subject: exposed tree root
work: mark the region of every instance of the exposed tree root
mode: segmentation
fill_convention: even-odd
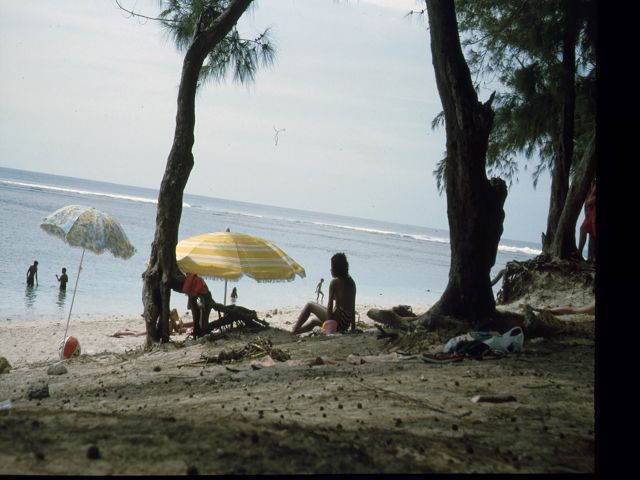
[[[418,315],[414,314],[410,306],[399,305],[390,309],[370,309],[366,315],[375,321],[380,332],[379,339],[385,339],[389,350],[402,349],[413,353],[426,350],[435,344],[441,344],[451,337],[471,331],[498,331],[503,333],[516,326],[522,328],[526,338],[542,337],[556,339],[566,336],[585,338],[592,338],[594,334],[593,322],[576,321],[562,319],[541,307],[547,304],[583,306],[593,302],[595,286],[595,265],[582,261],[551,261],[542,255],[526,262],[511,261],[495,278],[495,283],[503,278],[503,285],[498,295],[497,304],[503,306],[490,316],[472,323],[465,319],[439,315],[428,311]],[[510,310],[506,307],[516,308],[518,312]]]

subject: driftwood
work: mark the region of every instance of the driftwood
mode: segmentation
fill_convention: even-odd
[[[275,360],[282,361],[290,360],[290,355],[286,352],[280,349],[274,348],[272,342],[268,339],[258,337],[243,347],[238,349],[232,349],[228,351],[222,350],[218,355],[212,356],[201,355],[201,359],[205,364],[214,363],[225,363],[260,357],[268,355]]]
[[[391,310],[381,309],[369,309],[367,312],[367,316],[377,322],[385,325],[389,327],[399,329],[405,331],[409,331],[415,329],[416,325],[417,325],[415,321],[416,317],[404,317]]]
[[[258,318],[256,311],[237,305],[225,305],[214,302],[213,309],[217,311],[219,316],[218,320],[211,321],[203,328],[203,335],[216,330],[224,331],[236,328],[248,331],[258,331],[269,327],[269,323]]]
[[[473,324],[467,323],[455,318],[437,315],[432,315],[428,312],[414,317],[402,317],[392,310],[371,309],[366,314],[375,321],[384,325],[387,329],[376,324],[379,333],[377,339],[387,339],[392,342],[400,341],[406,337],[415,336],[416,331],[431,332],[446,332],[450,337],[470,331],[496,331],[505,332],[516,326],[521,327],[527,338],[543,337],[550,338],[568,334],[576,336],[588,336],[592,335],[590,327],[561,320],[551,313],[543,310],[536,314],[531,306],[523,305],[524,314],[496,310],[495,314],[491,318],[483,319]]]
[[[417,328],[420,327],[430,331],[441,329],[462,328],[469,325],[452,317],[440,315],[434,315],[427,312],[420,315],[411,314],[413,316],[402,315],[398,312],[402,312],[401,306],[390,309],[371,309],[367,312],[367,316],[375,321],[388,327],[398,329],[406,332],[413,331]]]
[[[399,334],[395,332],[388,332],[386,331],[381,327],[377,325],[376,326],[380,333],[377,335],[377,339],[381,339],[388,338],[394,340],[398,338]]]

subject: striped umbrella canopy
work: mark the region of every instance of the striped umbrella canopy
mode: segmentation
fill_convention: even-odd
[[[274,244],[260,237],[234,232],[223,232],[207,233],[188,238],[179,242],[176,247],[176,257],[179,267],[186,273],[192,273],[207,277],[227,280],[238,280],[245,275],[259,282],[292,281],[296,275],[305,278],[305,269]],[[226,301],[226,282],[225,284],[225,303]]]

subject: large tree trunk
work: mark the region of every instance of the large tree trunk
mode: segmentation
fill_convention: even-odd
[[[179,292],[183,281],[183,275],[177,267],[175,249],[177,244],[183,201],[183,193],[194,163],[192,149],[194,142],[195,112],[195,98],[199,74],[208,52],[227,35],[253,0],[234,0],[220,16],[205,30],[196,34],[184,58],[177,103],[176,125],[173,143],[168,159],[158,198],[156,229],[147,269],[143,275],[143,290],[142,297],[148,345],[154,342],[169,342],[169,325],[168,321],[171,288]]]
[[[575,89],[575,52],[578,21],[578,10],[577,0],[564,0],[563,5],[563,42],[560,87],[560,93],[562,97],[562,109],[559,121],[559,134],[554,165],[552,171],[552,179],[549,211],[543,253],[552,256],[552,244],[571,245],[571,239],[567,238],[566,232],[558,231],[557,227],[564,208],[569,188],[569,178],[571,165],[573,160],[575,100],[576,96]],[[575,250],[575,236],[572,231],[570,236],[573,240],[573,250]],[[567,258],[570,252],[563,252],[563,258]],[[556,239],[556,235],[562,237]]]
[[[447,212],[450,230],[451,260],[448,284],[442,296],[429,312],[435,316],[451,316],[472,323],[487,319],[495,314],[495,301],[491,285],[490,271],[495,262],[498,244],[503,228],[504,213],[503,208],[507,193],[505,182],[499,179],[488,180],[486,174],[486,155],[489,135],[493,120],[491,105],[493,95],[486,104],[479,103],[471,79],[469,69],[462,52],[453,0],[427,0],[432,55],[438,89],[444,110],[447,142],[446,178]]]
[[[573,182],[566,199],[563,210],[559,219],[555,235],[548,251],[552,258],[559,259],[566,259],[577,254],[575,238],[576,225],[582,206],[589,191],[591,183],[595,175],[597,158],[595,144],[596,146],[596,135],[595,131],[575,173]]]

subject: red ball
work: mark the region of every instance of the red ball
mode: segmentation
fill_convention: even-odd
[[[79,342],[77,338],[73,336],[69,336],[60,344],[59,349],[59,354],[61,359],[67,359],[76,356],[80,355],[81,349]]]

